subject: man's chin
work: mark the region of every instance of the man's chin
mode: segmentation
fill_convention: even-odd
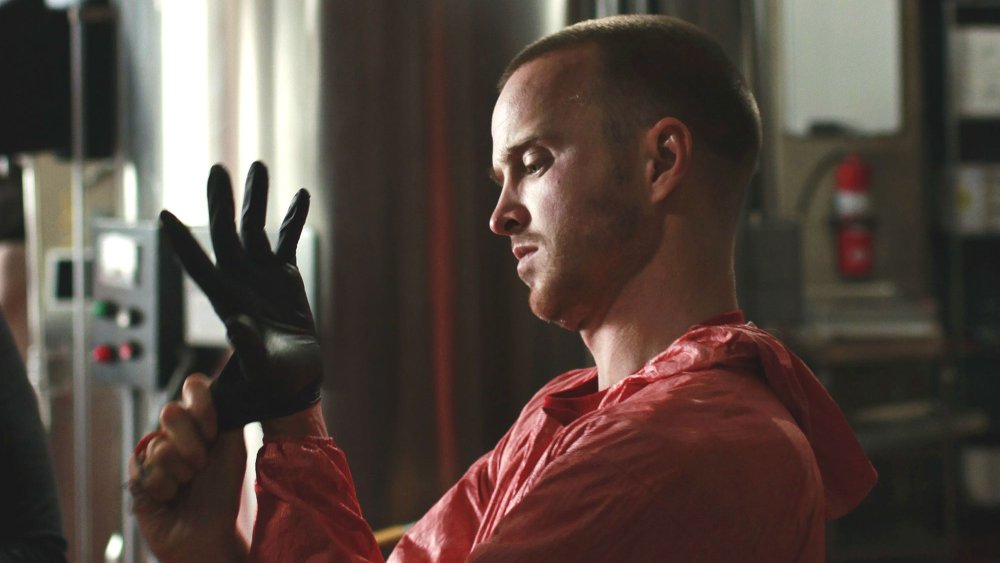
[[[544,321],[558,326],[565,329],[574,331],[578,330],[581,324],[582,317],[578,314],[573,314],[570,307],[553,299],[547,298],[544,294],[532,288],[529,298],[529,305],[535,316]]]

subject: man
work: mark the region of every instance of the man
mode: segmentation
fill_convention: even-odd
[[[402,539],[392,557],[398,561],[822,561],[824,520],[853,509],[874,484],[875,474],[837,407],[803,364],[771,336],[744,322],[734,297],[733,240],[741,195],[754,171],[761,135],[755,101],[737,72],[708,37],[694,27],[667,17],[618,17],[578,24],[529,46],[508,66],[493,116],[493,174],[502,191],[490,222],[493,231],[509,238],[535,315],[580,333],[598,365],[557,376],[528,403],[512,428]],[[227,177],[217,168],[209,182],[213,238],[219,263],[214,267],[169,213],[163,222],[186,266],[228,324],[243,376],[228,368],[213,387],[200,375],[186,381],[183,401],[164,407],[161,430],[138,445],[132,471],[137,517],[154,551],[165,561],[213,560],[308,561],[369,561],[381,559],[356,501],[346,459],[328,437],[315,396],[317,354],[310,318],[267,305],[274,295],[285,295],[286,307],[303,313],[291,260],[306,200],[295,198],[275,254],[261,242],[266,182],[260,165],[251,169],[242,224],[242,246],[236,239]],[[221,419],[264,419],[265,444],[257,460],[259,513],[250,550],[233,530],[242,464],[241,437],[217,430]],[[231,396],[240,396],[248,415],[217,417],[233,410]],[[247,280],[258,276],[272,280],[259,286]]]

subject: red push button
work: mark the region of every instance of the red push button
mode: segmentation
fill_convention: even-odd
[[[107,363],[113,361],[115,358],[115,353],[111,346],[102,344],[94,347],[92,351],[92,355],[94,360],[99,363]]]
[[[118,357],[124,360],[130,360],[138,358],[141,352],[141,348],[139,344],[134,342],[122,342],[118,348]]]

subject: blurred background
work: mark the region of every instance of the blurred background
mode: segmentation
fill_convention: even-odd
[[[160,236],[155,217],[164,206],[193,226],[208,223],[203,190],[210,164],[223,162],[239,186],[250,162],[264,159],[271,174],[269,224],[277,226],[294,191],[307,186],[314,201],[299,260],[321,332],[326,364],[324,411],[332,434],[348,455],[365,515],[375,529],[413,521],[476,459],[495,444],[537,387],[560,372],[592,363],[578,336],[533,318],[507,242],[486,228],[498,191],[487,176],[491,146],[489,124],[498,78],[507,61],[528,42],[582,19],[621,13],[663,13],[687,19],[715,36],[753,84],[765,122],[764,151],[740,227],[738,277],[741,304],[752,321],[781,335],[815,370],[848,415],[880,473],[880,484],[858,510],[828,528],[830,561],[1000,561],[1000,119],[1000,1],[974,0],[418,0],[122,0],[110,1],[0,0],[0,304],[18,339],[49,435],[71,561],[146,561],[123,495],[124,463],[138,437],[155,427],[158,410],[187,372],[217,370],[227,355],[222,328],[197,290],[182,276]]]

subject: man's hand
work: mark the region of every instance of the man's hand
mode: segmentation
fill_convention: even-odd
[[[129,464],[129,488],[133,498],[133,510],[149,546],[162,562],[216,561],[225,562],[245,560],[249,548],[237,531],[236,524],[246,460],[246,451],[242,431],[218,433],[208,378],[196,373],[184,382],[181,401],[168,403],[160,412],[161,429],[139,445]]]
[[[264,421],[287,416],[304,410],[319,402],[322,373],[321,358],[313,319],[296,263],[296,247],[308,212],[309,194],[304,188],[295,195],[280,229],[277,247],[273,252],[264,231],[269,177],[263,164],[255,161],[247,176],[240,233],[236,233],[231,183],[227,172],[219,165],[213,166],[208,181],[208,198],[211,236],[217,262],[213,264],[185,226],[169,211],[160,212],[163,228],[183,266],[205,293],[224,324],[236,353],[211,387],[221,431],[238,428],[252,421]]]

